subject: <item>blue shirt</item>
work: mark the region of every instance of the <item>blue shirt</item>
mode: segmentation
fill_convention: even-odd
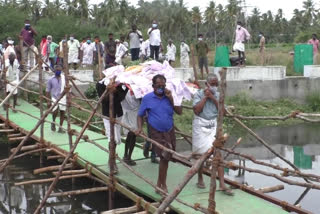
[[[48,80],[47,85],[46,92],[49,92],[53,98],[58,99],[60,97],[61,91],[61,76],[59,80],[56,76],[54,76],[52,77]]]
[[[216,118],[218,114],[218,110],[216,106],[212,100],[207,99],[202,111],[198,116],[205,119],[210,120],[212,120]],[[193,106],[197,105],[205,96],[203,88],[194,95],[193,102]],[[219,98],[219,93],[217,90],[214,95],[215,98],[218,102]]]
[[[173,107],[169,99],[165,96],[161,97],[161,98],[157,96],[154,92],[151,92],[143,97],[141,105],[138,112],[138,115],[142,117],[146,115],[147,112],[148,114],[148,123],[155,129],[161,132],[167,132],[171,130],[173,126],[173,116],[174,112]]]

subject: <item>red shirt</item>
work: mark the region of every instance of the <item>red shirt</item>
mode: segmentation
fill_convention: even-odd
[[[20,35],[23,37],[24,42],[30,46],[34,45],[34,35],[32,31],[30,30],[26,30],[24,27],[21,31]],[[22,44],[25,46],[28,46],[24,44]]]

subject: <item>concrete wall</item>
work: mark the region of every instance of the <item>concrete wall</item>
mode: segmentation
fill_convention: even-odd
[[[306,96],[312,92],[316,91],[320,91],[320,78],[291,77],[286,78],[281,80],[255,80],[233,81],[227,81],[227,96],[233,96],[241,92],[246,93],[254,99],[264,101],[270,101],[279,99],[284,98],[289,98],[294,100],[300,103],[304,103]]]
[[[318,65],[307,65],[305,66],[304,67],[304,77],[316,78],[320,77],[320,66]]]

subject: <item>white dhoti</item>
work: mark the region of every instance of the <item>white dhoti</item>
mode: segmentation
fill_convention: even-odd
[[[71,53],[71,50],[68,54],[68,64],[75,63],[79,63],[79,61],[78,57],[79,53],[77,52],[72,51]]]
[[[209,148],[211,148],[215,139],[217,123],[217,119],[211,120],[207,120],[198,116],[195,115],[193,120],[192,127],[192,150],[193,154],[202,154],[206,152]]]
[[[138,127],[137,124],[138,109],[134,110],[127,110],[123,109],[122,123],[126,124],[131,130],[137,130]],[[130,130],[126,130],[128,129],[123,128],[123,131],[126,136]]]
[[[188,68],[190,65],[189,58],[188,54],[187,56],[181,56],[180,61],[182,69],[183,68]]]
[[[236,51],[245,52],[245,47],[244,43],[240,42],[235,42],[235,44],[233,46],[233,50]]]
[[[20,82],[16,80],[9,83],[12,83],[10,84],[6,84],[6,92],[9,93],[13,91],[13,93],[15,96],[18,92],[18,89],[15,89],[14,91],[15,86]]]
[[[66,96],[64,96],[53,109],[52,111],[56,111],[59,106],[59,110],[62,111],[66,111]],[[56,102],[57,99],[56,99],[52,97],[51,100],[52,100],[52,104]]]
[[[114,135],[115,143],[119,145],[121,142],[121,126],[119,124],[115,124],[114,127],[115,137]],[[104,125],[105,129],[105,133],[109,141],[110,141],[110,135],[111,137],[110,130],[110,121],[107,119],[103,118]],[[116,118],[116,120],[121,121],[122,119],[122,117],[118,117],[120,118]]]

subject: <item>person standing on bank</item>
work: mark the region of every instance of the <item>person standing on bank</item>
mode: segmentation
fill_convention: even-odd
[[[312,37],[308,42],[309,45],[310,43],[313,47],[313,64],[317,64],[317,57],[319,50],[319,39],[318,41],[317,36],[316,34],[312,34]]]
[[[260,57],[261,65],[264,65],[265,63],[265,41],[266,43],[264,35],[261,31],[259,34],[260,41],[259,44],[259,49]]]
[[[52,103],[56,102],[56,101],[61,95],[65,87],[65,77],[62,73],[62,67],[61,65],[57,65],[54,67],[55,75],[50,78],[47,83],[46,94],[46,95],[48,99],[47,104],[48,108],[50,108]],[[66,109],[66,97],[64,94],[64,96],[59,102],[53,109],[53,111],[52,118],[54,123],[51,124],[51,129],[52,131],[56,131],[55,121],[58,114],[58,111],[60,111],[60,126],[58,132],[61,133],[65,133],[65,132],[62,128],[63,123],[64,121],[64,117]]]
[[[23,29],[21,31],[20,35],[23,39],[23,49],[21,50],[23,53],[23,61],[24,65],[22,66],[27,66],[28,64],[28,58],[29,60],[29,64],[31,68],[33,68],[35,60],[35,56],[32,50],[36,49],[35,48],[34,43],[35,45],[35,41],[34,37],[38,34],[37,33],[33,28],[31,25],[30,20],[25,20],[25,25]],[[23,67],[24,69],[27,67]]]
[[[233,47],[234,52],[235,51],[238,51],[238,56],[240,61],[240,65],[244,65],[246,60],[245,51],[245,45],[244,43],[249,40],[251,36],[250,35],[248,31],[243,27],[241,22],[239,20],[237,23],[237,26],[235,34],[235,43]]]
[[[201,78],[203,79],[204,78],[203,71],[203,67],[205,67],[207,75],[209,74],[208,63],[208,59],[207,54],[209,53],[209,49],[208,44],[204,41],[203,40],[203,34],[199,34],[198,37],[198,43],[196,45],[196,50],[198,57],[198,62],[201,74]]]
[[[174,106],[174,103],[171,91],[166,88],[166,78],[162,75],[155,75],[152,80],[154,92],[149,93],[143,97],[138,113],[137,122],[138,120],[138,131],[137,129],[136,134],[142,133],[143,121],[143,117],[148,113],[148,120],[151,138],[167,148],[175,151],[176,144],[176,140],[174,128],[174,123],[173,118],[174,112],[180,115],[182,114],[182,110],[181,106]],[[172,157],[171,153],[165,151],[154,145],[156,150],[157,154],[160,158],[157,186],[166,192],[168,192],[166,181],[169,161]]]
[[[16,84],[17,85],[19,82],[19,72],[20,72],[19,68],[20,66],[15,54],[16,53],[10,53],[8,59],[5,60],[5,67],[4,72],[5,70],[6,79],[8,83],[6,85],[6,93],[7,95],[11,92],[13,91],[13,109],[14,114],[16,112],[15,107],[19,105],[17,104],[18,94],[18,89],[13,90]]]
[[[188,68],[190,64],[189,59],[190,49],[188,45],[188,44],[185,43],[185,40],[183,40],[181,41],[180,50],[180,65],[181,63],[180,67],[183,68]]]
[[[140,45],[140,39],[142,38],[142,34],[138,29],[137,31],[137,27],[134,23],[132,26],[132,30],[128,33],[127,38],[129,41],[130,47],[131,59],[132,61],[139,60],[139,55],[141,43]]]
[[[176,50],[176,46],[173,44],[172,39],[169,39],[167,47],[167,60],[168,60],[170,65],[173,66],[173,65],[175,61]]]
[[[161,47],[162,49],[161,40],[161,36],[159,28],[158,30],[158,25],[157,21],[154,20],[151,28],[150,27],[148,31],[150,46],[150,57],[153,59],[158,61],[159,59],[159,55]]]

